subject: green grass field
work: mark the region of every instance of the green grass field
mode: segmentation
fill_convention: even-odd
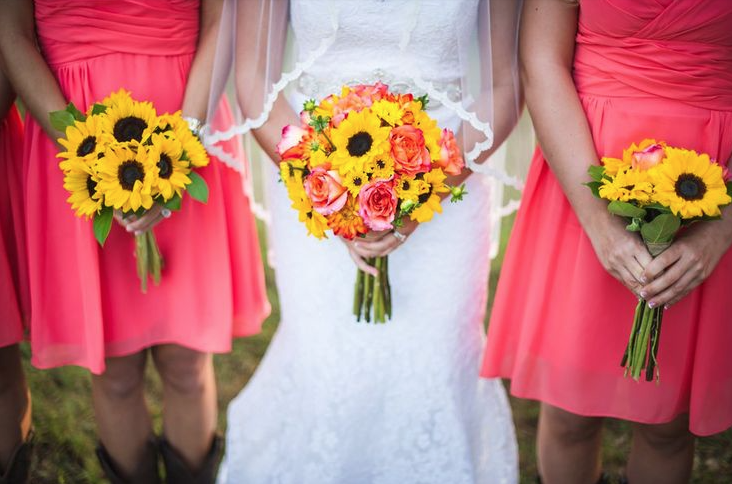
[[[90,400],[90,379],[87,371],[73,367],[44,371],[35,370],[27,364],[28,350],[27,345],[24,350],[27,373],[33,394],[34,425],[36,430],[36,454],[31,483],[36,484],[81,484],[103,482],[94,454],[95,428]],[[265,351],[279,319],[277,298],[272,271],[267,269],[267,279],[270,299],[273,304],[273,312],[260,335],[236,341],[232,354],[215,357],[219,390],[220,429],[225,429],[225,411],[227,404],[247,382]],[[732,430],[713,437],[700,439],[697,447],[693,482],[699,484],[732,484]],[[539,406],[534,402],[512,399],[512,403],[520,450],[522,484],[534,483],[536,474],[534,440]],[[621,472],[630,444],[629,426],[619,421],[608,421],[604,438],[605,469],[618,476]],[[160,384],[153,372],[148,372],[148,399],[158,429],[160,425]],[[492,274],[492,289],[500,271],[501,255],[494,263]],[[503,239],[505,247],[510,220],[506,220]]]

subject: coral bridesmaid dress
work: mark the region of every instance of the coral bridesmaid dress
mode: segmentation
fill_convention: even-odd
[[[732,315],[729,304],[732,281],[732,251],[727,252],[707,280],[666,313],[659,351],[660,385],[626,379],[619,364],[629,334],[636,297],[602,268],[590,243],[541,152],[536,152],[503,267],[490,324],[482,374],[486,377],[510,377],[513,395],[536,399],[581,415],[614,417],[646,423],[664,423],[685,412],[690,414],[690,430],[697,435],[715,434],[732,426],[732,365],[729,358],[732,341]],[[732,3],[727,0],[595,0],[581,2],[574,65],[575,83],[589,123],[598,154],[619,157],[630,143],[650,137],[706,153],[725,164],[732,154]],[[584,169],[587,160],[575,160]]]
[[[27,317],[28,303],[27,277],[25,253],[25,241],[23,224],[22,183],[21,169],[23,137],[23,126],[17,109],[13,106],[0,123],[0,332],[0,347],[19,343],[24,338],[24,323]]]
[[[232,337],[255,334],[269,311],[255,226],[240,174],[215,159],[200,172],[210,187],[210,199],[205,205],[185,197],[182,209],[154,228],[165,263],[161,284],[142,295],[135,269],[133,237],[115,223],[103,250],[94,240],[91,222],[75,217],[67,203],[54,145],[34,121],[29,118],[24,150],[30,285],[32,300],[32,364],[42,368],[71,364],[83,366],[98,374],[105,370],[104,358],[129,354],[156,344],[172,343],[207,352],[229,352]],[[152,101],[159,113],[176,111],[181,107],[186,81],[197,43],[199,24],[199,1],[189,0],[163,0],[71,1],[37,0],[35,4],[36,31],[41,49],[66,98],[82,109],[123,87],[137,99]],[[214,127],[231,125],[230,112],[223,108],[212,122]]]

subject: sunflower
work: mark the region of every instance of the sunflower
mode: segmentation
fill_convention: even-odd
[[[419,204],[410,214],[410,218],[420,223],[429,222],[433,217],[435,212],[442,213],[441,200],[440,193],[445,193],[451,191],[444,183],[446,176],[442,170],[438,168],[429,172],[424,175],[424,182],[430,186],[427,192],[420,194],[418,198]]]
[[[107,144],[113,141],[110,135],[104,132],[102,125],[102,119],[104,115],[88,116],[85,121],[75,121],[74,126],[69,126],[66,130],[65,137],[58,139],[58,142],[67,150],[57,154],[58,158],[71,159],[78,158],[87,161],[95,161],[102,154],[103,154]]]
[[[699,217],[703,215],[714,217],[721,215],[720,207],[729,204],[732,200],[727,192],[723,176],[723,170],[720,165],[712,161],[707,154],[699,154],[695,151],[668,147],[666,151],[666,160],[651,171],[656,186],[655,201],[670,208],[673,213],[684,218]]]
[[[414,113],[414,126],[422,130],[425,142],[425,145],[428,150],[433,161],[439,161],[441,157],[440,147],[439,143],[442,136],[442,131],[437,124],[436,120],[430,117],[426,112],[419,110]]]
[[[343,184],[349,191],[353,197],[357,197],[363,186],[369,182],[369,178],[368,174],[364,171],[359,171],[355,170],[349,172],[344,176],[343,180]]]
[[[414,177],[402,176],[395,184],[395,190],[399,198],[403,200],[409,200],[418,204],[420,195],[430,192],[430,185],[423,180],[418,180]]]
[[[311,168],[314,168],[325,163],[329,162],[329,156],[324,150],[320,144],[311,145],[311,150],[309,150],[309,164]],[[317,149],[312,149],[312,148],[317,146]]]
[[[607,175],[612,177],[624,170],[634,165],[634,161],[638,163],[637,157],[643,156],[646,151],[655,147],[665,150],[666,146],[665,142],[652,139],[644,139],[638,144],[633,143],[627,148],[623,150],[623,158],[603,157],[601,160]]]
[[[138,144],[120,144],[109,147],[106,152],[102,163],[98,165],[99,181],[96,189],[104,195],[106,206],[112,206],[125,212],[136,211],[141,208],[148,209],[153,205],[152,188],[155,182],[157,168],[152,157],[147,155],[145,147]]]
[[[357,236],[368,233],[368,229],[363,220],[358,213],[358,205],[353,197],[350,196],[345,206],[339,211],[335,212],[327,217],[328,226],[333,230],[334,234],[345,238],[349,240],[353,240]]]
[[[371,106],[371,110],[384,122],[391,126],[395,126],[401,123],[403,111],[398,103],[382,99],[382,100],[377,101]]]
[[[181,158],[192,166],[197,168],[207,166],[210,162],[208,154],[205,148],[198,138],[192,132],[188,124],[181,116],[181,112],[171,114],[166,113],[158,117],[158,122],[155,131],[163,134],[168,137],[173,136],[182,144],[183,153]]]
[[[103,118],[104,126],[105,130],[113,135],[114,138],[119,142],[137,141],[141,143],[149,138],[153,131],[157,127],[158,122],[155,110],[151,103],[147,102],[137,102],[128,97],[117,96],[107,109]]]
[[[369,108],[359,112],[350,112],[347,118],[342,121],[338,127],[331,130],[331,139],[335,148],[333,155],[333,167],[343,175],[352,170],[363,171],[365,163],[387,152],[390,148],[389,138],[390,128],[381,126],[381,121]]]
[[[293,201],[292,207],[299,212],[299,221],[305,223],[308,233],[320,239],[326,238],[325,232],[328,228],[328,221],[324,216],[314,210],[310,201],[306,195],[298,199]]]
[[[648,171],[642,171],[631,168],[626,168],[618,173],[610,179],[604,178],[599,189],[599,193],[600,197],[608,200],[628,202],[636,201],[643,205],[652,202],[653,188]]]
[[[96,190],[99,178],[94,168],[95,160],[88,162],[80,158],[74,158],[67,161],[64,171],[64,188],[71,194],[67,200],[72,206],[78,217],[84,217],[88,219],[99,212],[103,204],[103,196]]]
[[[175,137],[158,134],[153,134],[152,139],[152,145],[142,152],[147,159],[146,161],[157,166],[157,172],[156,181],[153,189],[162,195],[164,201],[168,201],[176,194],[180,197],[185,187],[192,182],[188,176],[191,171],[187,163],[181,159],[182,153],[182,145]]]
[[[134,101],[131,96],[130,92],[124,89],[119,89],[119,90],[110,94],[109,96],[105,97],[101,103],[102,104],[108,107],[117,106],[130,103]]]

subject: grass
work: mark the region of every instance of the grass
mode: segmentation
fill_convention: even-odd
[[[90,381],[88,373],[82,369],[70,367],[44,371],[33,369],[28,363],[28,347],[24,345],[23,350],[27,374],[33,394],[34,420],[37,447],[31,483],[36,484],[86,484],[103,482],[94,454],[96,442],[93,415],[90,403]],[[225,428],[225,411],[227,404],[247,382],[264,353],[278,321],[279,315],[273,272],[267,267],[268,292],[274,308],[260,335],[235,341],[232,353],[215,357],[219,393],[220,429]],[[732,429],[717,436],[699,439],[695,458],[693,484],[732,484]],[[538,416],[538,403],[511,398],[519,443],[522,484],[534,483],[536,474],[534,441]],[[606,470],[616,475],[621,474],[630,444],[629,426],[624,422],[608,420],[604,437],[604,460]],[[160,382],[151,370],[147,376],[148,398],[156,427],[160,429]],[[491,294],[495,287],[504,249],[492,268]],[[505,247],[511,220],[505,220],[501,246]]]

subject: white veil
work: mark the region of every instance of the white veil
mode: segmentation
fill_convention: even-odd
[[[209,106],[216,107],[222,94],[235,98],[238,109],[236,124],[217,132],[206,131],[204,141],[211,152],[224,162],[246,174],[250,171],[216,143],[245,134],[248,159],[254,173],[262,173],[261,165],[273,155],[281,127],[298,123],[296,100],[319,99],[330,93],[339,91],[342,84],[371,83],[381,80],[396,92],[411,92],[418,96],[427,94],[434,112],[446,113],[458,125],[450,126],[461,140],[466,163],[470,170],[491,178],[493,203],[490,216],[494,226],[494,256],[498,246],[500,220],[516,209],[534,139],[523,129],[516,145],[524,150],[509,164],[504,141],[519,119],[522,109],[517,60],[520,0],[466,0],[462,2],[430,0],[224,0]],[[452,52],[448,72],[431,69],[430,63],[415,62],[423,39],[413,34],[418,23],[433,21],[436,29],[452,29],[451,35],[457,38],[457,52]],[[357,15],[360,10],[386,9],[399,14],[385,17],[385,25],[365,26],[362,32],[342,28],[344,19]],[[443,8],[471,8],[474,12],[464,12],[465,22],[459,25],[440,25],[440,18],[425,18],[424,4],[438,4]],[[361,34],[363,42],[374,44],[373,55],[350,60],[340,47],[346,37]],[[291,26],[292,16],[303,15],[299,6],[305,3],[318,7],[317,29],[298,31]],[[251,175],[247,176],[246,189],[257,217],[268,221],[267,205]],[[344,75],[334,75],[341,69]]]

